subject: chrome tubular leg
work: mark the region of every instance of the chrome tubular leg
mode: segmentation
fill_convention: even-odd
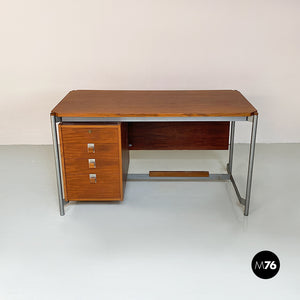
[[[254,115],[253,118],[252,129],[251,136],[250,151],[249,156],[248,171],[247,180],[246,193],[245,204],[244,215],[247,216],[248,216],[249,212],[250,196],[251,192],[252,178],[253,170],[254,158],[256,139],[257,125],[258,119],[258,115]]]
[[[57,134],[56,121],[57,121],[55,116],[51,116],[51,124],[52,132],[53,144],[55,160],[56,172],[57,181],[58,193],[59,203],[60,215],[62,216],[65,214],[64,209],[63,189],[62,188],[61,168],[59,152],[58,138]]]
[[[227,166],[227,171],[231,176],[232,172],[233,155],[234,145],[234,141],[235,125],[235,121],[231,121],[230,135],[230,139],[229,154],[229,162]]]
[[[230,133],[230,137],[229,154],[229,162],[227,165],[227,171],[230,176],[230,180],[232,183],[239,201],[242,205],[245,205],[245,199],[242,198],[239,191],[232,174],[233,156],[234,148],[234,144],[235,126],[235,121],[231,121]]]

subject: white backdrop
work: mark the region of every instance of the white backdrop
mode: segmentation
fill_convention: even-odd
[[[298,95],[300,79],[300,1],[294,0],[128,0],[16,0],[2,2],[0,14],[0,86],[0,144],[51,144],[49,112],[69,90],[76,89],[236,89],[241,91],[259,111],[258,142],[300,142],[300,100]],[[237,141],[247,141],[250,124],[243,124],[237,132]]]

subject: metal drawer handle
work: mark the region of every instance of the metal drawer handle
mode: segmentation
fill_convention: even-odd
[[[93,184],[95,184],[97,180],[96,179],[96,174],[89,174],[90,183]]]
[[[90,168],[96,168],[96,163],[95,159],[88,159],[89,167]]]
[[[87,143],[88,153],[95,153],[95,145],[93,143],[89,143],[88,145]]]

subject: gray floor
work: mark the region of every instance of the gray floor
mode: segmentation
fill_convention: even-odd
[[[299,197],[300,175],[300,144],[264,145],[260,143],[257,147],[252,198],[249,217],[244,217],[230,183],[214,182],[184,182],[180,183],[164,182],[129,182],[126,189],[125,201],[121,204],[103,203],[73,203],[66,208],[66,217],[59,217],[52,149],[50,146],[1,146],[0,152],[0,299],[140,299],[300,299],[300,204]],[[224,169],[227,156],[225,151],[159,152],[136,152],[132,154],[131,172],[147,169],[195,169],[206,170],[210,168],[215,171]],[[276,253],[281,261],[281,268],[277,276],[269,280],[258,279],[251,271],[250,264],[254,254],[266,248]],[[238,144],[235,149],[234,171],[239,185],[244,193],[248,145]]]

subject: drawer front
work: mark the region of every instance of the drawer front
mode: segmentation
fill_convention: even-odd
[[[104,126],[98,125],[93,126],[85,125],[64,125],[64,123],[61,127],[61,133],[64,144],[72,144],[97,143],[101,144],[112,143],[118,143],[119,136],[119,132],[118,125],[102,125]]]
[[[119,160],[119,144],[103,144],[97,143],[75,144],[65,144],[64,142],[63,147],[63,155],[65,159],[74,158],[95,158],[113,160]],[[94,152],[90,151],[89,150],[89,145],[94,147]]]
[[[86,172],[74,173],[70,173],[66,174],[66,182],[67,196],[68,200],[83,201],[110,201],[114,200],[121,201],[120,172],[114,173],[109,171]],[[90,175],[96,175],[96,179],[94,182],[93,178],[90,178]]]
[[[118,159],[117,158],[113,160],[112,159],[94,158],[91,159],[87,158],[81,159],[83,158],[75,159],[71,158],[70,160],[69,158],[64,160],[64,167],[66,174],[74,173],[78,173],[88,171],[92,173],[100,171],[109,171],[115,174],[120,172],[120,163]]]

